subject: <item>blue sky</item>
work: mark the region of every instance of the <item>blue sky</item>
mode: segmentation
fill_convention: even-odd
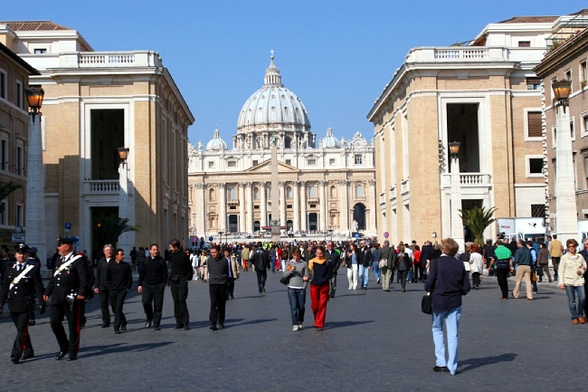
[[[515,0],[474,1],[470,0],[437,1],[429,0],[396,1],[390,0],[337,1],[225,0],[208,1],[194,0],[99,0],[74,1],[64,0],[33,2],[6,0],[0,15],[2,21],[29,20],[49,20],[79,31],[96,51],[127,50],[154,50],[160,53],[165,66],[169,69],[196,119],[195,123],[189,130],[190,141],[194,144],[201,140],[205,143],[211,138],[215,128],[220,128],[222,137],[230,144],[231,136],[235,133],[239,111],[249,96],[262,86],[265,69],[269,65],[270,49],[274,48],[276,65],[280,68],[283,84],[301,98],[308,111],[313,131],[320,137],[324,136],[328,127],[332,127],[336,136],[348,138],[358,131],[370,139],[374,128],[365,118],[372,105],[412,47],[423,46],[443,46],[472,39],[489,23],[501,21],[515,16],[560,15],[576,12],[585,6],[579,1]]]

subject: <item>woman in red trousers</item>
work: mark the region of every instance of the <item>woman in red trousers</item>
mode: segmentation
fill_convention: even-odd
[[[311,307],[314,315],[314,326],[317,331],[322,331],[324,327],[326,313],[327,303],[329,299],[330,282],[333,272],[333,266],[328,261],[325,256],[325,251],[324,247],[320,246],[316,249],[315,258],[311,259],[308,266],[312,277],[310,284]]]

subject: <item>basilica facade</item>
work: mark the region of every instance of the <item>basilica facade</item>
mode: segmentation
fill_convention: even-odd
[[[247,99],[238,116],[237,132],[232,138],[231,147],[222,139],[219,129],[205,146],[202,142],[188,146],[188,204],[190,211],[190,232],[192,236],[208,237],[224,233],[247,235],[260,233],[268,229],[272,221],[279,221],[283,233],[298,234],[329,233],[346,237],[357,231],[369,236],[376,233],[374,145],[358,132],[350,140],[338,139],[329,127],[324,137],[317,140],[317,135],[311,132],[311,125],[305,106],[298,96],[282,84],[280,70],[276,67],[273,55],[266,71],[263,86]],[[272,166],[277,169],[279,200],[279,217],[272,217],[271,189]],[[272,162],[272,148],[276,148],[275,158]]]

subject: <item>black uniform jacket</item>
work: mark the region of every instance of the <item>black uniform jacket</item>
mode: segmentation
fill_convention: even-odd
[[[79,295],[86,296],[88,276],[87,259],[85,256],[78,256],[72,252],[64,257],[57,260],[47,288],[44,294],[52,297],[51,302],[56,304],[67,302],[66,296],[73,293]],[[57,273],[62,264],[66,263],[74,257],[78,257],[74,262],[70,264],[63,270]]]
[[[104,289],[108,287],[107,282],[107,273],[108,265],[115,262],[113,257],[108,262],[104,257],[98,261],[96,274],[95,281],[95,287],[99,289]]]
[[[7,269],[1,285],[0,294],[0,306],[7,302],[10,312],[28,312],[32,306],[34,308],[35,294],[41,303],[44,289],[39,266],[35,266],[22,277],[19,282],[10,289],[10,285],[16,277],[20,275],[17,269],[17,263],[12,268]],[[27,264],[26,261],[24,264],[26,269]]]

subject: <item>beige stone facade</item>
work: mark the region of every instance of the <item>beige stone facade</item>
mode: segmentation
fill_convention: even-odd
[[[8,246],[11,251],[14,245],[13,236],[16,226],[25,227],[25,192],[26,188],[27,158],[26,152],[27,148],[29,119],[27,113],[28,106],[25,91],[29,86],[29,75],[38,73],[34,68],[24,61],[5,45],[0,42],[0,184],[5,184],[11,182],[20,187],[3,200],[0,200],[3,206],[3,211],[0,215],[0,245]]]
[[[148,51],[116,52],[95,52],[77,31],[49,22],[10,22],[4,24],[2,32],[13,37],[12,44],[19,55],[42,72],[33,82],[44,87],[45,97],[43,108],[43,156],[46,172],[46,232],[49,247],[58,235],[68,234],[79,237],[78,248],[92,252],[100,251],[103,245],[97,237],[95,228],[97,216],[115,214],[129,219],[130,224],[137,226],[138,230],[127,234],[119,239],[119,244],[127,248],[131,246],[147,246],[156,241],[163,249],[170,238],[188,239],[187,166],[187,128],[194,122],[194,118],[169,72],[156,52]],[[119,185],[119,169],[118,147],[129,147],[129,156],[126,167],[129,181],[128,193],[121,196]],[[71,231],[64,233],[65,223],[71,223]]]
[[[357,132],[350,141],[336,138],[332,129],[327,130],[325,137],[317,141],[317,136],[310,131],[310,120],[302,101],[292,92],[282,85],[280,72],[274,63],[272,55],[270,66],[266,71],[264,85],[247,100],[240,113],[232,148],[221,138],[219,129],[205,147],[202,143],[189,147],[189,182],[190,228],[192,235],[219,240],[250,237],[265,232],[274,220],[279,220],[283,236],[288,232],[295,236],[310,235],[327,238],[329,234],[336,238],[348,238],[354,231],[369,236],[376,234],[374,145]],[[272,217],[272,158],[272,142],[277,146],[278,217]],[[229,233],[224,238],[218,233]]]
[[[548,41],[550,47],[543,60],[535,69],[538,75],[542,78],[545,98],[544,103],[544,134],[546,149],[546,177],[548,185],[547,200],[550,229],[554,232],[561,232],[558,223],[557,199],[560,193],[556,183],[557,176],[562,174],[556,169],[558,147],[556,142],[557,128],[556,113],[563,108],[557,108],[551,84],[556,80],[571,80],[571,90],[566,115],[569,119],[572,151],[571,185],[575,192],[576,210],[575,219],[585,223],[588,218],[588,88],[587,84],[588,76],[588,10],[584,10],[576,14],[559,18],[556,23],[557,27]],[[588,234],[588,228],[585,226],[578,229],[578,241]]]
[[[412,49],[367,116],[375,128],[376,168],[378,203],[377,226],[379,235],[388,232],[393,242],[415,240],[419,242],[447,237],[458,230],[453,219],[455,190],[453,186],[448,145],[455,141],[460,142],[457,210],[476,206],[497,207],[496,217],[519,217],[542,216],[544,203],[544,181],[541,169],[537,172],[535,164],[542,160],[542,137],[536,121],[541,112],[541,95],[540,84],[532,69],[541,59],[545,50],[545,40],[549,35],[555,17],[515,18],[508,21],[488,25],[469,46],[423,47]],[[497,233],[493,224],[486,231],[486,238],[493,238]]]

